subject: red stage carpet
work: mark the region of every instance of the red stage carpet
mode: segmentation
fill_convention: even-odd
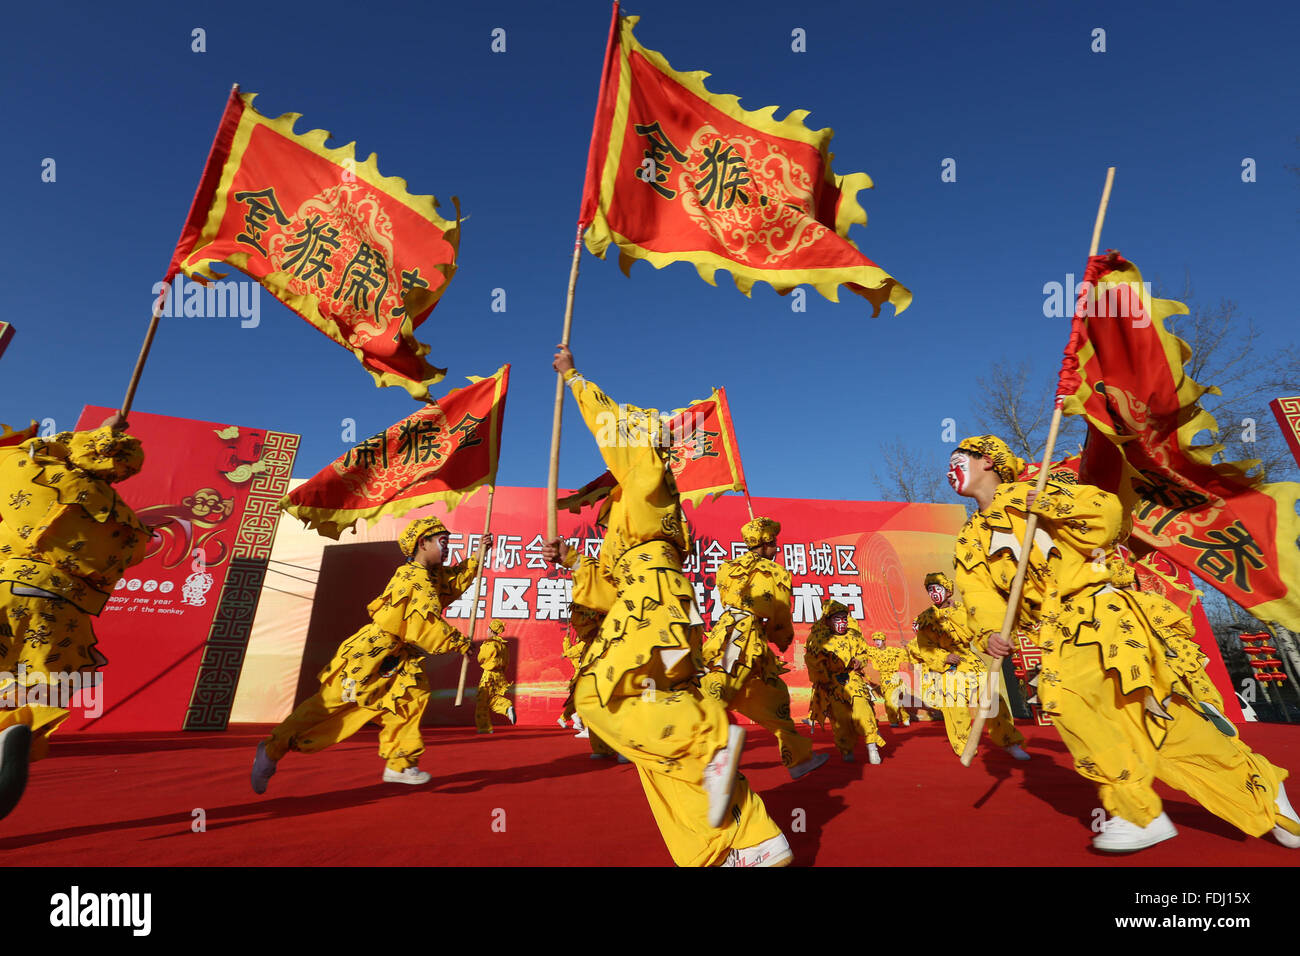
[[[253,794],[247,781],[259,728],[240,728],[224,734],[55,736],[52,757],[34,766],[25,799],[0,825],[0,864],[11,866],[234,865],[670,865],[633,767],[589,759],[586,742],[554,727],[499,727],[494,736],[428,728],[422,767],[435,775],[423,788],[383,783],[372,729],[322,754],[286,756],[264,797]],[[938,725],[917,724],[893,732],[883,765],[842,764],[825,732],[815,735],[817,749],[833,753],[826,766],[794,783],[780,766],[772,736],[752,726],[742,767],[793,844],[796,865],[1281,866],[1300,864],[1300,851],[1287,851],[1271,839],[1248,839],[1177,792],[1160,788],[1180,836],[1139,854],[1111,858],[1092,852],[1088,844],[1096,799],[1092,787],[1073,772],[1063,746],[1051,728],[1024,727],[1033,761],[1021,764],[987,744],[970,770],[959,767]],[[1243,732],[1250,745],[1280,765],[1300,769],[1300,727],[1248,723]],[[206,831],[195,833],[196,809],[205,817]],[[1293,778],[1292,801],[1300,804],[1300,778]],[[800,833],[790,824],[801,816],[807,823]]]

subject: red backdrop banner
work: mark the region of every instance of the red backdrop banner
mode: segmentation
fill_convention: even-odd
[[[890,644],[900,645],[913,638],[912,620],[929,603],[922,584],[925,572],[951,568],[952,541],[966,518],[962,506],[948,505],[754,498],[754,511],[782,521],[780,562],[793,573],[796,638],[783,658],[793,668],[786,678],[794,696],[796,715],[803,716],[808,698],[802,646],[826,596],[847,604],[866,632],[885,630]],[[569,611],[571,583],[567,572],[552,569],[541,559],[545,509],[545,489],[497,488],[492,526],[497,541],[481,586],[476,638],[485,635],[487,620],[502,619],[512,655],[510,671],[520,722],[551,723],[559,715],[572,669],[559,653]],[[685,509],[693,534],[693,550],[684,567],[708,624],[721,613],[714,584],[719,565],[745,551],[739,528],[749,519],[742,497],[726,497]],[[363,621],[364,608],[387,578],[385,573],[368,574],[364,563],[386,562],[385,572],[402,560],[395,546],[386,553],[344,538],[342,543],[326,545],[327,554],[337,547],[357,563],[354,573],[331,578],[330,593],[316,598],[355,609],[357,614],[316,614],[306,643],[324,656]],[[451,561],[476,551],[487,501],[475,497],[448,515],[440,504],[416,510],[401,519],[383,518],[374,530],[377,536],[395,537],[410,519],[427,514],[443,515],[451,531]],[[426,723],[470,723],[478,666],[471,656],[466,705],[452,710],[456,669],[440,659],[431,670],[435,692]],[[573,544],[594,555],[600,544],[593,508],[581,515],[559,513],[559,532]],[[447,607],[448,620],[462,627],[468,624],[471,594]],[[298,698],[317,687],[306,663]],[[346,595],[334,593],[338,587],[351,588]]]
[[[129,431],[142,441],[146,462],[140,473],[115,488],[154,533],[144,561],[128,569],[94,626],[100,651],[108,658],[96,706],[75,708],[63,729],[105,731],[224,729],[261,583],[256,567],[265,568],[279,515],[278,502],[286,491],[299,438],[295,435],[132,411]],[[86,406],[76,428],[95,427],[115,410]]]

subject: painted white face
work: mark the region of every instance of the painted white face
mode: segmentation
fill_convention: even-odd
[[[949,467],[947,476],[949,484],[958,494],[962,494],[969,484],[971,469],[971,461],[968,453],[957,451],[950,458]]]
[[[424,538],[429,556],[431,561],[436,564],[440,564],[444,562],[448,553],[449,545],[449,534],[441,534],[434,537]]]
[[[840,612],[832,616],[830,620],[831,627],[834,633],[838,635],[846,634],[848,629],[847,618],[847,614]]]
[[[947,599],[950,593],[942,585],[936,584],[932,584],[927,587],[927,592],[932,603],[936,606],[941,606]]]

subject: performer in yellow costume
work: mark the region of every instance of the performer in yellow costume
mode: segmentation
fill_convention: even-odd
[[[805,649],[805,662],[814,694],[824,694],[836,746],[845,762],[852,762],[857,739],[861,737],[866,743],[869,763],[876,765],[882,763],[878,748],[885,744],[880,735],[868,683],[863,673],[868,647],[859,625],[850,615],[848,607],[832,598],[823,602],[821,618],[812,626]]]
[[[1155,777],[1189,794],[1206,808],[1251,836],[1271,833],[1287,847],[1300,847],[1300,821],[1282,786],[1288,774],[1219,729],[1197,703],[1197,692],[1171,662],[1181,654],[1163,638],[1137,594],[1114,585],[1110,558],[1127,522],[1119,498],[1098,488],[1054,479],[1037,498],[1032,484],[1015,481],[1024,464],[996,436],[979,436],[963,441],[950,460],[948,480],[959,495],[975,499],[979,508],[962,530],[956,545],[956,578],[974,631],[988,637],[988,652],[999,659],[1012,650],[999,634],[1030,512],[1039,515],[1020,606],[1021,625],[1035,632],[1043,656],[1037,694],[1072,755],[1078,772],[1095,783],[1110,821],[1092,843],[1104,851],[1136,851],[1177,835],[1152,785]]]
[[[561,345],[553,365],[564,377],[617,485],[608,496],[607,526],[596,569],[599,598],[574,601],[609,613],[584,654],[575,693],[576,710],[590,729],[635,764],[652,811],[674,861],[679,865],[784,865],[792,859],[787,840],[737,769],[745,731],[728,723],[724,706],[699,692],[701,620],[692,587],[681,571],[690,541],[667,457],[667,435],[657,411],[618,404],[575,371],[571,352]],[[564,559],[565,543],[558,538],[545,545],[548,560]]]
[[[601,604],[614,599],[614,591],[603,584],[595,558],[581,555],[574,548],[565,551],[563,564],[573,572],[573,600],[570,605],[570,626],[573,636],[571,642],[567,633],[564,638],[565,656],[572,660],[574,669],[564,710],[565,714],[571,714],[578,731],[575,737],[589,740],[592,759],[617,758],[620,763],[627,763],[628,759],[619,754],[583,723],[575,708],[574,694],[581,671],[582,658],[591,642],[599,633],[607,611],[595,609],[579,602],[586,601]]]
[[[407,561],[395,571],[383,593],[367,606],[371,622],[343,641],[331,663],[320,672],[321,690],[301,704],[259,744],[251,776],[253,791],[264,794],[277,763],[289,750],[313,754],[343,740],[373,720],[380,720],[379,754],[386,762],[382,781],[406,784],[426,784],[431,776],[417,767],[425,747],[418,727],[431,693],[422,666],[425,655],[468,653],[471,640],[442,619],[443,608],[473,584],[479,565],[474,557],[452,567],[443,566],[449,551],[449,531],[439,519],[430,517],[411,521],[398,540]],[[485,547],[491,548],[492,535],[486,536]]]
[[[899,669],[907,659],[907,654],[904,648],[887,646],[885,632],[877,631],[872,634],[870,643],[866,650],[866,659],[878,672],[881,678],[879,692],[884,704],[891,727],[910,726],[910,718],[901,703],[902,687],[902,680]]]
[[[492,734],[491,714],[496,713],[505,716],[512,725],[516,722],[514,707],[507,694],[509,684],[506,673],[509,662],[509,652],[504,637],[505,623],[495,619],[489,624],[489,637],[482,642],[478,654],[478,662],[482,671],[476,695],[475,718],[477,733]]]
[[[95,429],[32,439],[0,449],[0,819],[9,813],[22,797],[30,763],[47,756],[50,735],[67,719],[71,693],[96,683],[98,668],[107,662],[97,648],[91,618],[100,613],[125,569],[143,559],[151,533],[110,485],[135,475],[144,464],[140,440],[124,433],[128,423],[116,413]]]
[[[951,580],[944,572],[926,574],[924,584],[933,606],[924,610],[915,621],[916,638],[908,645],[909,656],[927,669],[923,700],[929,706],[939,706],[949,742],[958,757],[964,753],[969,737],[974,709],[980,706],[981,695],[987,692],[987,668],[976,650],[987,652],[970,631],[964,606],[956,601]],[[1026,740],[1014,726],[1005,699],[1000,698],[999,713],[985,722],[985,729],[996,744],[1018,760],[1028,760],[1031,756],[1020,746]]]
[[[790,694],[781,676],[788,670],[768,645],[773,644],[784,653],[794,636],[790,605],[792,589],[790,574],[771,559],[777,554],[780,524],[769,517],[755,517],[741,528],[748,552],[718,568],[717,585],[724,610],[710,632],[702,650],[709,672],[700,682],[703,692],[766,728],[776,735],[782,762],[794,780],[824,764],[828,755],[812,753],[812,741],[799,735],[790,715]]]

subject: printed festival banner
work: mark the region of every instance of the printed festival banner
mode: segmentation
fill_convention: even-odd
[[[109,661],[102,669],[98,703],[74,709],[64,728],[100,732],[225,729],[279,517],[278,503],[287,487],[300,437],[294,434],[131,411],[128,432],[141,440],[146,460],[140,473],[113,487],[153,532],[144,562],[128,568],[102,612],[94,621],[99,650]],[[76,428],[95,428],[115,409],[86,406]]]
[[[848,605],[867,633],[885,631],[890,645],[902,646],[913,638],[912,621],[929,602],[922,583],[926,572],[951,569],[953,541],[966,516],[961,505],[755,498],[754,511],[783,522],[779,560],[792,573],[796,638],[783,658],[792,669],[786,676],[800,717],[807,712],[808,686],[802,647],[826,597]],[[482,638],[492,617],[505,622],[516,705],[521,722],[554,722],[562,705],[572,668],[560,655],[572,595],[570,574],[545,563],[541,555],[545,522],[545,489],[498,487],[491,526],[496,542],[481,584],[476,637]],[[487,500],[477,495],[449,514],[442,503],[415,510],[400,518],[385,515],[372,526],[360,525],[337,543],[322,541],[318,565],[333,571],[316,586],[309,633],[291,638],[277,621],[258,621],[259,630],[274,647],[256,652],[268,667],[280,668],[293,640],[310,648],[300,668],[269,681],[266,674],[246,672],[244,679],[259,700],[240,696],[246,720],[279,721],[292,706],[294,682],[300,697],[318,688],[314,675],[343,640],[366,623],[365,609],[402,559],[394,541],[408,522],[426,514],[443,516],[451,532],[451,561],[460,561],[477,550]],[[715,585],[719,566],[746,551],[739,529],[749,518],[743,498],[727,497],[685,507],[694,545],[684,565],[707,623],[717,619],[722,608]],[[471,656],[466,703],[459,711],[452,707],[460,658],[454,655],[432,658],[431,682],[435,692],[426,723],[471,723],[478,667]],[[602,536],[594,521],[598,508],[589,508],[579,515],[559,512],[559,531],[572,545],[595,556]],[[472,595],[467,594],[446,608],[449,621],[467,627]],[[257,708],[274,682],[287,691],[273,712]],[[905,687],[912,687],[912,677],[904,671]]]

